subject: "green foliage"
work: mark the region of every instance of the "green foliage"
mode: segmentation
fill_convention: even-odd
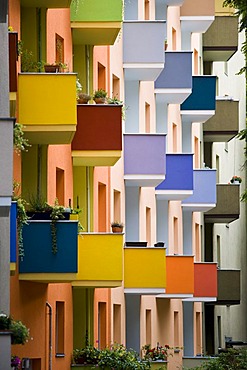
[[[93,95],[93,99],[98,98],[106,98],[107,96],[107,92],[103,89],[98,89],[100,90],[96,90]]]
[[[11,316],[6,315],[5,313],[1,313],[0,316],[0,330],[7,330],[11,331],[11,343],[14,344],[24,344],[27,342],[29,335],[29,329],[19,320],[13,320]]]
[[[65,208],[58,203],[58,199],[56,198],[53,206],[51,206],[48,204],[47,203],[48,211],[50,207],[51,212],[51,216],[50,214],[51,220],[51,226],[52,246],[52,253],[55,254],[58,252],[57,241],[57,232],[56,223],[59,219],[63,219],[65,218],[63,213],[65,212]]]
[[[20,183],[19,183],[15,181],[13,183],[13,194],[12,199],[17,202],[17,229],[18,245],[18,249],[19,257],[22,261],[24,257],[23,234],[22,236],[23,225],[26,224],[29,218],[26,213],[26,208],[27,202],[23,199],[19,193],[20,189]]]
[[[18,321],[12,320],[10,327],[11,332],[12,330],[11,339],[11,343],[14,344],[20,344],[24,345],[27,341],[29,336],[29,331],[25,325],[20,321]]]
[[[166,361],[168,356],[172,356],[171,350],[174,349],[169,346],[170,345],[165,345],[164,347],[157,344],[157,346],[152,348],[150,344],[142,346],[143,354],[144,359],[153,361],[157,361],[161,360]]]
[[[13,139],[15,151],[16,151],[19,155],[21,151],[28,151],[27,148],[31,146],[28,142],[28,141],[29,140],[24,138],[23,125],[18,123],[15,123],[13,133]]]
[[[240,370],[247,369],[247,349],[235,349],[231,348],[227,350],[227,351],[220,354],[216,357],[202,363],[202,365],[195,368],[193,369],[200,370]]]
[[[127,350],[123,345],[115,344],[101,350],[96,348],[92,346],[88,346],[82,349],[75,349],[73,352],[73,359],[74,363],[90,364],[98,368],[105,369],[111,369],[126,370],[124,369],[133,370],[145,370],[150,369],[150,362],[147,360],[138,360],[138,354],[133,350]]]

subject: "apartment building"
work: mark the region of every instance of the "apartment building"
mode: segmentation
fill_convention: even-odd
[[[24,346],[11,346],[11,353],[23,358],[23,368],[35,370],[55,369],[70,370],[73,349],[83,347],[88,343],[100,348],[116,342],[140,352],[144,345],[168,344],[175,349],[164,365],[170,370],[196,366],[206,354],[215,354],[229,339],[246,342],[245,252],[246,240],[246,206],[238,200],[245,185],[245,175],[241,168],[244,159],[243,144],[236,137],[239,130],[245,127],[245,80],[243,75],[235,75],[245,62],[240,50],[244,36],[238,33],[238,19],[217,0],[110,0],[106,1],[94,0],[9,0],[8,26],[12,27],[9,37],[9,97],[6,116],[16,117],[16,122],[22,124],[25,136],[31,145],[26,151],[13,154],[13,175],[4,176],[20,183],[22,197],[29,203],[40,196],[53,205],[56,198],[60,204],[81,212],[78,216],[84,231],[78,233],[78,221],[71,218],[58,221],[56,227],[56,252],[51,237],[51,221],[31,218],[23,228],[24,257],[18,255],[19,242],[12,235],[10,248],[10,314],[30,328],[30,339]],[[106,104],[76,104],[78,78],[84,92],[91,95],[98,89],[106,90],[109,97],[117,97],[124,105]],[[65,69],[57,73],[44,73],[43,62],[53,64],[60,62]],[[110,223],[117,220],[124,223],[124,233],[112,233]],[[16,218],[11,207],[12,232],[16,235]],[[243,178],[242,184],[231,184],[230,179],[235,175]],[[10,217],[1,214],[1,231]],[[17,56],[17,39],[21,47],[21,55]],[[1,303],[0,309],[7,312],[8,306]],[[12,147],[8,147],[8,158],[12,157]]]

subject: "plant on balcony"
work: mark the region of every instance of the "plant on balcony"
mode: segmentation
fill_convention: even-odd
[[[68,65],[66,63],[60,62],[57,62],[53,63],[45,63],[44,66],[44,71],[47,73],[55,73],[64,72],[67,68],[68,70]]]
[[[115,221],[111,223],[112,231],[114,233],[122,233],[124,225],[124,224],[119,221]]]
[[[11,316],[4,314],[6,313],[1,313],[0,316],[0,331],[2,330],[6,330],[11,332],[11,343],[14,344],[24,344],[27,342],[29,335],[29,329],[19,320],[14,320]]]
[[[96,104],[105,104],[107,100],[107,92],[105,90],[101,88],[101,89],[95,91],[93,95],[93,100],[94,100]]]
[[[82,92],[78,94],[77,103],[80,104],[86,104],[90,101],[88,100],[91,100],[91,96],[85,93],[82,93]]]
[[[107,98],[107,103],[109,104],[118,105],[122,105],[122,119],[125,120],[125,113],[127,109],[123,102],[123,101],[120,100],[115,96],[111,98]]]
[[[242,178],[239,176],[234,176],[230,179],[230,183],[241,183],[242,182]]]
[[[142,348],[143,354],[143,358],[150,361],[167,361],[168,356],[172,356],[171,350],[174,349],[168,345],[163,346],[165,347],[159,345],[159,343],[157,343],[157,346],[152,348],[150,344],[146,345],[145,344]]]
[[[92,346],[88,346],[84,348],[80,349],[74,349],[72,359],[74,364],[90,365],[94,366],[100,369],[111,369],[126,370],[124,369],[133,370],[145,370],[150,369],[150,361],[143,359],[139,360],[138,355],[135,351],[131,350],[127,350],[123,345],[115,344],[103,349],[98,349]]]
[[[26,212],[26,208],[27,202],[23,199],[19,193],[20,191],[20,183],[19,183],[15,181],[13,183],[13,193],[12,200],[17,202],[17,226],[18,246],[19,259],[23,260],[24,254],[23,236],[22,234],[23,226],[25,223],[26,225],[29,218]]]
[[[23,129],[23,125],[18,123],[15,123],[13,133],[13,140],[14,146],[16,153],[20,154],[22,150],[27,152],[28,150],[27,148],[31,146],[28,142],[28,139],[25,139]]]

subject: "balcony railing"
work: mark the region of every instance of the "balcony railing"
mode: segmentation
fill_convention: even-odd
[[[240,270],[220,269],[218,271],[218,296],[216,304],[219,305],[233,305],[240,304],[241,292],[240,274]]]
[[[76,74],[72,73],[21,73],[18,77],[18,85],[19,123],[24,125],[25,136],[31,144],[70,144],[76,130]]]
[[[124,179],[127,186],[156,186],[165,179],[166,161],[165,157],[166,153],[166,146],[165,139],[166,135],[160,134],[124,134]]]
[[[85,0],[78,2],[75,1],[71,3],[71,24],[73,40],[73,43],[79,45],[83,44],[90,45],[110,45],[114,43],[121,28],[122,22],[123,9],[122,0],[107,1],[97,0]]]
[[[165,248],[147,247],[124,247],[124,284],[125,292],[131,293],[156,294],[165,292],[166,282],[166,252]]]
[[[195,169],[194,172],[194,184],[193,195],[189,197],[182,201],[182,206],[184,211],[188,210],[194,212],[194,211],[205,212],[215,207],[216,205],[216,170],[204,169]]]
[[[180,9],[180,13],[181,29],[182,32],[190,32],[202,33],[206,31],[214,20],[215,10],[215,0],[209,0],[206,2],[203,0],[197,0],[196,2],[193,0],[186,0]]]
[[[78,229],[78,221],[66,221],[64,220],[56,222],[56,238],[58,251],[54,254],[52,250],[51,221],[37,220],[30,220],[27,225],[23,225],[23,235],[24,257],[19,262],[19,279],[24,280],[46,282],[67,282],[75,279],[78,268],[78,245],[77,241],[78,237],[77,233]]]
[[[77,106],[77,128],[72,143],[72,149],[73,165],[86,166],[113,166],[121,156],[122,152],[122,106],[118,105],[82,104]]]
[[[184,199],[193,194],[193,154],[166,154],[166,178],[155,189],[156,198],[159,200],[180,200]]]
[[[217,97],[216,104],[216,108],[215,115],[208,119],[203,125],[203,133],[205,142],[226,142],[230,140],[235,136],[236,136],[239,130],[239,102],[232,99],[233,98],[221,97]]]
[[[238,18],[234,16],[216,16],[214,21],[209,28],[203,35],[203,60],[212,62],[217,61],[228,61],[237,50],[238,46]]]
[[[73,286],[94,287],[117,287],[122,285],[123,275],[123,234],[105,233],[81,233],[78,237],[78,272],[72,284]]]
[[[167,51],[169,52],[165,52],[165,63],[164,68],[158,77],[155,82],[155,86],[156,102],[161,103],[180,104],[191,94],[192,90],[192,52],[171,52]]]
[[[183,122],[204,122],[206,121],[215,114],[215,108],[216,80],[216,76],[193,76],[192,91],[191,95],[185,100],[181,106],[181,113]]]
[[[124,21],[123,26],[123,60],[124,76],[126,80],[141,80],[154,81],[164,68],[164,42],[166,38],[166,26],[165,21]]]
[[[239,218],[240,212],[240,192],[239,185],[235,184],[217,184],[217,202],[216,207],[212,209],[205,213],[205,222],[212,223],[229,223]]]

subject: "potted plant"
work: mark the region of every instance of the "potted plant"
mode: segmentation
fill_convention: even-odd
[[[87,94],[80,92],[79,94],[78,92],[77,103],[80,104],[88,104],[89,100],[91,100],[91,96]]]
[[[167,369],[167,365],[166,363],[168,358],[168,356],[172,356],[172,353],[169,351],[173,349],[169,345],[161,346],[157,342],[157,346],[152,348],[150,344],[142,346],[143,356],[143,358],[151,362],[151,368]],[[162,364],[164,366],[159,366]]]
[[[242,182],[242,178],[239,176],[233,176],[230,181],[231,184],[240,184]]]
[[[103,89],[102,88],[100,89],[95,91],[93,95],[93,100],[94,100],[96,104],[105,104],[107,99],[107,92]]]
[[[6,313],[1,313],[0,316],[0,332],[3,331],[9,331],[11,334],[11,344],[24,344],[27,342],[29,335],[29,329],[19,320],[14,320],[11,316],[4,314]]]
[[[48,63],[44,64],[44,69],[46,73],[57,73],[62,72],[68,68],[67,64],[65,63],[60,62],[56,62],[51,64]]]
[[[28,214],[30,220],[51,220],[51,225],[52,247],[52,254],[56,254],[58,250],[57,245],[57,233],[56,224],[58,220],[69,220],[71,210],[70,208],[66,208],[58,203],[58,199],[56,198],[53,205],[48,204],[42,197],[40,194],[35,197],[31,197],[29,204],[31,205],[31,209],[27,212],[27,216]]]
[[[111,223],[112,231],[114,233],[122,233],[123,231],[124,224],[118,221],[115,221]]]
[[[142,359],[140,360],[137,353],[133,350],[127,350],[123,345],[115,344],[110,346],[103,349],[98,349],[92,346],[87,346],[81,349],[76,349],[73,351],[72,360],[73,362],[72,367],[74,366],[79,369],[85,367],[93,369],[97,368],[100,369],[111,369],[126,370],[124,369],[133,370],[145,370],[150,369],[150,361]]]

